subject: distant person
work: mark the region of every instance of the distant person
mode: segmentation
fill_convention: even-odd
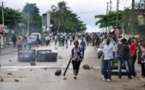
[[[17,45],[18,51],[22,50],[23,41],[23,37],[21,36],[19,36],[17,41]]]
[[[68,45],[68,35],[65,35],[65,44]]]
[[[85,51],[86,47],[86,44],[84,40],[82,38],[82,41],[80,43],[80,47],[82,51],[82,57],[84,58]]]
[[[136,53],[137,49],[136,42],[135,44],[134,40],[131,40],[131,42],[129,46],[131,59],[130,60],[130,65],[129,63],[131,73],[134,78],[136,76],[135,65],[135,64],[137,57]]]
[[[28,43],[28,48],[31,49],[32,47],[32,41],[31,37],[28,37],[28,41],[27,39]]]
[[[81,54],[81,50],[79,46],[79,42],[77,41],[74,42],[74,48],[73,46],[71,53],[72,51],[71,56],[71,58],[73,67],[74,79],[77,79],[77,76],[79,72],[79,68],[81,63],[83,59]]]
[[[41,41],[40,40],[39,35],[37,35],[36,42],[37,47],[38,47]]]
[[[105,80],[110,81],[111,79],[111,61],[114,60],[115,60],[115,46],[112,44],[110,44],[110,40],[109,37],[106,41],[106,45],[104,47],[104,53],[103,51],[104,55],[104,56],[103,60],[104,58],[103,63],[103,68],[104,66],[103,71],[104,76],[103,80]]]
[[[17,47],[16,46],[17,39],[15,33],[12,38],[13,46],[13,47]]]
[[[70,45],[72,45],[73,39],[73,35],[68,36],[70,37]]]
[[[50,45],[50,39],[49,35],[47,36],[46,37],[46,46]]]
[[[145,42],[144,40],[140,48],[141,52],[141,68],[142,76],[144,79],[145,75]]]
[[[45,45],[45,41],[46,43],[44,36],[42,34],[40,39],[41,41],[41,45]]]
[[[58,36],[56,35],[54,36],[55,44],[56,46],[58,41]]]
[[[98,35],[95,35],[94,40],[95,40],[95,44],[97,48],[99,47],[99,43],[100,41]]]

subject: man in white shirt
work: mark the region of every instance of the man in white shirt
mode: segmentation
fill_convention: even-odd
[[[57,45],[57,42],[58,38],[56,34],[54,38],[55,40],[55,45]]]
[[[103,80],[105,80],[110,81],[111,79],[111,61],[115,59],[115,46],[114,45],[110,43],[110,41],[109,37],[106,41],[106,45],[104,47],[104,56],[103,60],[104,58],[103,63],[103,72],[104,76]]]
[[[28,47],[30,50],[32,45],[32,41],[31,37],[28,37],[27,41],[28,45]]]

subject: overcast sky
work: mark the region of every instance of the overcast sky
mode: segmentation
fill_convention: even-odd
[[[10,7],[17,10],[19,9],[22,10],[24,6],[27,2],[32,3],[36,3],[37,6],[40,10],[40,14],[44,13],[49,10],[50,10],[51,5],[55,5],[60,1],[66,1],[68,6],[76,13],[77,13],[82,21],[84,21],[85,24],[87,24],[87,29],[88,27],[87,31],[91,32],[94,31],[98,31],[100,30],[97,25],[96,27],[95,24],[96,20],[95,20],[94,16],[98,14],[105,14],[106,12],[106,8],[107,4],[105,4],[111,0],[3,0],[5,3],[5,7]],[[133,0],[120,0],[120,9],[124,9],[124,7],[127,7],[131,6],[131,1]],[[118,0],[112,0],[112,8],[113,6],[112,10],[117,10],[115,9],[116,7],[116,1]]]

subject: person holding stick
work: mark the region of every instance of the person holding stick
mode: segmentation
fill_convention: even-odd
[[[74,77],[74,79],[77,79],[77,76],[79,72],[79,68],[81,63],[83,59],[81,52],[81,48],[79,46],[79,42],[77,41],[74,42],[74,47],[72,49],[71,57],[73,69]]]

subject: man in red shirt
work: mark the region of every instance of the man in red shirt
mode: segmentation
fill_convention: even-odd
[[[133,39],[132,41],[131,39],[131,44],[129,46],[131,59],[130,66],[131,75],[134,76],[136,76],[135,68],[136,56],[137,45],[136,44]]]

